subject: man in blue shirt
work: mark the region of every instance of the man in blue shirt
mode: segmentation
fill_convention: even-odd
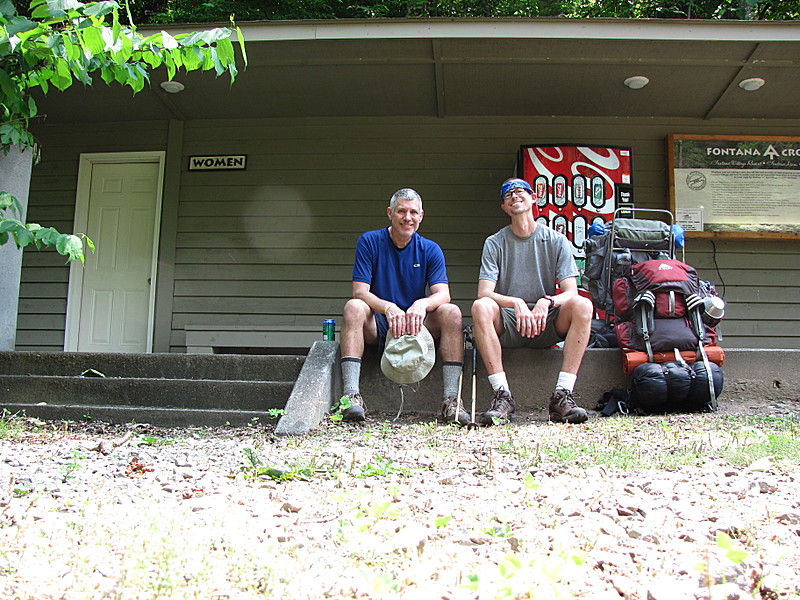
[[[388,331],[394,338],[407,334],[418,335],[424,325],[438,342],[443,364],[444,399],[441,408],[443,420],[465,425],[470,421],[458,395],[458,384],[463,362],[463,336],[461,311],[457,305],[451,303],[444,256],[440,246],[416,233],[424,215],[421,196],[413,189],[405,188],[395,192],[386,213],[391,224],[388,228],[366,232],[358,239],[353,270],[353,298],[346,303],[343,313],[344,320],[341,341],[343,392],[349,406],[342,412],[345,421],[364,421],[365,409],[359,386],[361,359],[366,345],[376,346],[382,351]]]

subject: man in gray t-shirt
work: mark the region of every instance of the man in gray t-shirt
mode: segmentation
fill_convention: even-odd
[[[586,421],[588,416],[585,410],[575,404],[573,391],[577,375],[589,338],[594,310],[591,301],[578,294],[577,281],[578,270],[566,237],[535,221],[532,211],[534,200],[531,187],[525,180],[513,178],[504,182],[501,188],[501,209],[509,215],[512,223],[485,240],[481,261],[477,298],[472,307],[475,342],[484,362],[494,393],[489,410],[482,415],[481,422],[486,425],[509,421],[516,407],[502,364],[502,348],[526,347],[548,348],[564,340],[562,364],[554,392],[549,402],[549,416],[552,421],[578,423]],[[556,283],[561,289],[556,295]]]

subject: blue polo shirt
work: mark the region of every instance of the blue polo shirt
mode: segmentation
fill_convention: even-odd
[[[428,295],[428,287],[440,283],[448,283],[444,255],[438,244],[415,233],[409,243],[402,249],[396,247],[391,239],[388,228],[363,233],[359,238],[356,248],[352,280],[369,284],[371,292],[380,298],[394,303],[405,311],[417,300]]]

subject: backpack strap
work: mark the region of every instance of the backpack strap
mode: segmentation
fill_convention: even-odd
[[[709,393],[709,400],[705,408],[710,412],[716,412],[718,406],[714,386],[713,375],[708,357],[704,348],[705,332],[705,327],[702,320],[701,312],[703,305],[703,301],[697,295],[693,294],[686,298],[687,307],[690,311],[690,319],[698,339],[698,354],[701,358],[705,368]]]
[[[629,415],[630,390],[616,388],[604,393],[597,403],[596,409],[604,416],[611,416],[618,412],[624,415]]]
[[[654,362],[654,354],[650,338],[651,333],[655,328],[654,318],[655,298],[654,294],[649,290],[641,293],[634,298],[634,304],[635,310],[639,311],[638,328],[637,332],[643,340],[648,357],[648,362]]]

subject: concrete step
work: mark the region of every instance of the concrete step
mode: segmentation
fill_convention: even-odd
[[[76,420],[90,418],[115,422],[147,422],[162,426],[245,424],[255,419],[270,420],[269,410],[284,408],[305,361],[303,355],[231,355],[66,353],[22,352],[0,352],[0,409],[39,418]]]
[[[295,381],[305,360],[305,355],[254,355],[154,353],[146,354],[112,353],[34,352],[15,352],[0,352],[0,375],[32,375],[76,377],[92,368],[110,378],[188,379],[259,381]]]

